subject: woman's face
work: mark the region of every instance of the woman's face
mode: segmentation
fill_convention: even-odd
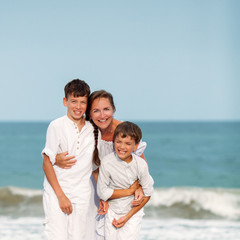
[[[90,112],[90,116],[93,121],[98,127],[101,130],[108,128],[111,123],[113,119],[114,110],[110,102],[107,98],[98,98],[93,101]]]

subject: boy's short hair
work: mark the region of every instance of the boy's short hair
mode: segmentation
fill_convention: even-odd
[[[138,144],[140,141],[142,137],[142,132],[140,128],[135,124],[131,122],[127,121],[120,123],[116,128],[114,132],[113,141],[115,141],[115,138],[119,135],[124,138],[128,136],[129,136],[134,139],[136,144]]]
[[[64,89],[65,94],[65,98],[68,98],[69,95],[73,95],[75,97],[84,97],[84,96],[88,97],[90,94],[90,88],[88,84],[84,81],[79,79],[73,79],[73,80],[67,83]]]

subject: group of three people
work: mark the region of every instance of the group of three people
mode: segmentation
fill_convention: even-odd
[[[135,123],[123,122],[114,119],[115,105],[111,94],[103,90],[91,93],[88,84],[81,80],[75,78],[64,87],[65,95],[63,102],[67,109],[66,115],[51,122],[47,130],[46,145],[42,152],[43,158],[43,168],[45,175],[44,184],[43,203],[45,215],[45,232],[46,239],[69,240],[85,239],[89,240],[112,239],[137,239],[143,214],[143,207],[149,199],[153,191],[153,180],[149,174],[148,167],[143,155],[146,144],[141,141],[141,130]]]

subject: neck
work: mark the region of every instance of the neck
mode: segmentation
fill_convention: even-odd
[[[113,121],[112,119],[112,121],[107,128],[103,129],[100,129],[101,133],[103,134],[101,135],[108,135],[113,133],[114,132]]]
[[[129,156],[129,157],[123,160],[124,161],[128,164],[132,161],[132,155]]]
[[[85,124],[85,118],[83,116],[79,119],[74,119],[72,118],[68,115],[67,115],[69,119],[71,119],[75,124],[76,122],[77,126],[80,126]]]
[[[100,129],[101,133],[101,138],[106,141],[113,141],[113,136],[115,128],[114,119],[109,125],[108,127],[104,129]]]

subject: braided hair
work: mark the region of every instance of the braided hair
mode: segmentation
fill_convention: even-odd
[[[97,148],[98,144],[98,130],[99,132],[98,128],[92,120],[90,120],[91,124],[93,125],[94,129],[93,134],[94,132],[95,146],[93,154],[93,162],[96,166],[100,166],[101,160],[100,162],[98,147]]]
[[[88,99],[88,104],[86,112],[86,120],[89,120],[93,126],[94,128],[94,132],[93,130],[95,141],[95,148],[93,154],[93,162],[96,166],[100,166],[101,160],[100,162],[98,147],[97,149],[98,141],[98,136],[99,130],[96,124],[91,120],[90,116],[90,112],[92,105],[92,104],[95,99],[104,98],[108,99],[110,103],[114,110],[115,112],[115,107],[112,95],[108,92],[104,90],[98,90],[100,91],[95,91],[91,93]]]

